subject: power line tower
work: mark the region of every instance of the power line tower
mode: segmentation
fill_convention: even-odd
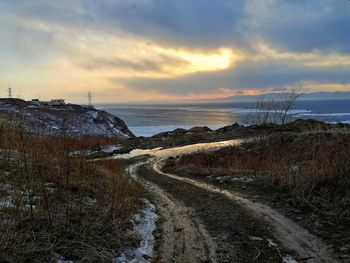
[[[8,98],[12,98],[12,89],[10,85],[9,84],[8,93]]]
[[[87,96],[88,98],[88,105],[89,107],[93,107],[92,102],[92,95],[90,91],[89,91]]]

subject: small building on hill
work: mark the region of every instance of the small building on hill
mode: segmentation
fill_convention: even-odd
[[[52,99],[51,101],[50,99],[49,105],[54,106],[60,106],[65,105],[65,100],[63,99]]]

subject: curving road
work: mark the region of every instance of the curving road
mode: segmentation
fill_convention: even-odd
[[[113,158],[128,159],[148,155],[145,160],[132,163],[127,170],[129,175],[134,179],[143,183],[148,194],[158,209],[158,213],[162,219],[159,226],[157,262],[174,262],[178,263],[195,262],[285,262],[332,263],[338,262],[323,242],[294,222],[266,205],[251,201],[235,192],[222,189],[216,186],[196,180],[162,172],[162,165],[168,157],[203,151],[215,150],[223,147],[240,145],[243,140],[232,140],[216,143],[205,143],[167,149],[135,150],[128,154],[114,156]]]

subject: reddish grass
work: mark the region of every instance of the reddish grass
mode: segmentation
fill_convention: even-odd
[[[282,146],[279,136],[272,137],[263,143],[259,140],[239,147],[228,148],[207,154],[199,153],[182,157],[177,164],[177,169],[184,171],[193,167],[194,173],[206,175],[213,174],[229,175],[234,172],[249,174],[256,177],[259,183],[268,187],[288,194],[304,202],[312,203],[321,210],[329,211],[341,207],[335,214],[345,217],[350,216],[350,134],[337,133],[310,133],[308,134],[290,135],[286,134]]]
[[[85,142],[83,138],[76,139],[60,137],[47,137],[40,133],[30,134],[26,133],[19,127],[0,123],[0,149],[6,149],[0,161],[0,199],[4,200],[11,196],[13,205],[9,207],[0,207],[0,258],[8,262],[54,262],[58,255],[77,261],[102,262],[111,262],[116,250],[127,242],[126,232],[129,218],[136,210],[142,195],[142,190],[141,186],[129,180],[124,174],[124,169],[121,163],[117,161],[109,161],[98,163],[89,161],[86,156],[70,157],[68,153],[86,146],[96,146],[113,141],[91,138]]]

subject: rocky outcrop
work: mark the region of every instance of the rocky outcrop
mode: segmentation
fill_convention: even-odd
[[[20,124],[28,131],[36,132],[37,131],[52,135],[66,135],[75,137],[82,136],[91,136],[114,137],[121,139],[126,139],[134,136],[123,121],[119,118],[109,113],[90,107],[86,107],[78,105],[69,104],[54,106],[46,105],[34,102],[28,102],[18,99],[0,99],[0,116],[5,119]]]
[[[212,130],[206,126],[200,127],[201,126],[198,126],[194,127],[188,130],[190,132],[196,133],[211,132]]]

